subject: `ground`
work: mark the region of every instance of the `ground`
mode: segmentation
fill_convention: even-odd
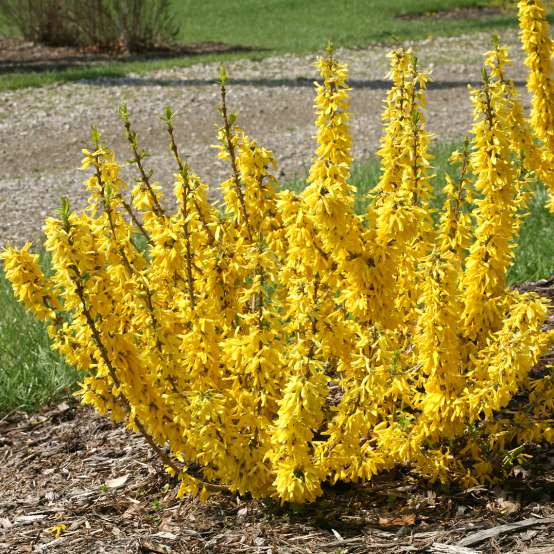
[[[0,419],[0,552],[8,554],[50,552],[63,554],[232,553],[240,551],[264,554],[345,553],[532,554],[554,553],[554,446],[531,448],[532,460],[524,466],[516,466],[507,481],[495,487],[478,486],[467,490],[425,482],[405,468],[380,475],[367,484],[327,486],[323,497],[310,506],[281,506],[274,502],[254,500],[225,492],[211,496],[205,504],[192,498],[176,499],[177,484],[161,471],[160,462],[142,438],[100,416],[70,398],[32,414],[14,411]],[[554,300],[554,278],[517,287]],[[553,363],[554,350],[543,359],[535,371]],[[54,532],[57,525],[65,526],[58,538]],[[548,328],[554,327],[554,312],[547,321]]]
[[[554,448],[537,449],[529,466],[516,468],[513,479],[500,488],[476,487],[465,491],[422,482],[404,470],[382,475],[364,486],[330,486],[322,499],[307,507],[293,507],[239,497],[226,493],[213,496],[205,503],[189,498],[176,500],[176,485],[160,472],[160,464],[142,439],[70,400],[35,414],[11,413],[0,422],[0,553],[40,552],[76,554],[178,553],[245,552],[273,554],[334,552],[339,553],[391,553],[426,552],[468,554],[477,552],[500,554],[551,554],[554,550]],[[522,520],[533,525],[501,533],[491,538],[471,538],[480,531]],[[50,529],[58,524],[65,524],[65,530],[57,539]],[[465,550],[458,546],[465,540],[471,545]]]
[[[222,53],[242,52],[253,51],[251,47],[235,46],[219,42],[188,43],[182,45],[174,44],[153,48],[148,52],[140,54],[98,52],[81,48],[60,46],[56,47],[47,46],[17,37],[0,37],[0,73],[29,72],[34,72],[38,73],[57,70],[72,69],[110,62],[133,62],[177,58],[185,56],[195,56]]]

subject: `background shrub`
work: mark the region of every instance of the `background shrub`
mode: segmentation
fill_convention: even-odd
[[[111,6],[113,16],[112,21],[117,21],[119,30],[125,46],[129,51],[137,52],[146,50],[160,43],[174,40],[180,30],[174,19],[169,0],[125,0],[117,1],[103,0]]]
[[[0,15],[26,39],[51,46],[77,46],[104,51],[116,51],[141,52],[175,39],[178,29],[172,17],[169,0],[0,0]]]
[[[60,0],[0,0],[0,12],[3,18],[9,26],[15,29],[26,39],[51,46],[77,46],[79,42],[77,33],[66,16],[63,4]]]

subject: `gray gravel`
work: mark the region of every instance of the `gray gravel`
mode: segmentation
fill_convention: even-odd
[[[68,196],[75,206],[83,206],[84,200],[82,184],[85,174],[78,169],[82,157],[80,149],[89,145],[90,128],[94,124],[101,130],[105,144],[115,148],[120,159],[125,160],[129,155],[117,116],[117,107],[123,99],[128,103],[133,121],[145,146],[152,154],[149,163],[162,183],[170,186],[174,167],[167,151],[167,142],[160,116],[164,107],[170,104],[177,113],[177,133],[183,150],[192,166],[211,185],[213,194],[217,194],[218,183],[227,177],[228,167],[216,158],[212,147],[218,122],[217,106],[219,92],[215,82],[219,69],[217,64],[200,64],[187,68],[166,70],[114,79],[104,79],[0,93],[0,246],[39,238],[44,217],[59,205],[60,195]],[[259,61],[241,60],[228,64],[230,108],[239,114],[239,123],[261,144],[273,150],[278,163],[279,176],[283,181],[306,174],[314,148],[313,99],[312,84],[317,75],[314,65],[316,55],[284,55]],[[440,143],[457,140],[469,129],[472,114],[466,84],[479,81],[482,54],[491,44],[489,34],[473,34],[454,38],[439,38],[403,45],[412,47],[419,57],[421,66],[430,68],[434,84],[428,95],[428,126]],[[366,49],[338,50],[337,57],[349,65],[351,78],[353,153],[356,160],[364,160],[377,148],[380,131],[380,115],[387,88],[388,47],[374,46]],[[524,82],[526,73],[516,31],[510,30],[502,33],[501,40],[513,46],[514,65],[510,75],[518,82]]]

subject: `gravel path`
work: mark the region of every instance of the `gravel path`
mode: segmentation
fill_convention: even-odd
[[[214,195],[220,181],[227,176],[227,167],[217,159],[211,146],[215,141],[215,127],[218,123],[217,64],[202,64],[186,68],[160,71],[114,79],[106,79],[0,93],[0,248],[8,243],[19,243],[39,237],[44,217],[59,205],[59,196],[67,195],[75,206],[83,205],[83,173],[78,170],[82,156],[80,149],[88,146],[91,125],[96,125],[101,130],[105,143],[115,148],[121,160],[129,157],[117,115],[117,107],[123,99],[128,103],[133,121],[145,146],[152,154],[149,163],[162,183],[171,183],[173,169],[160,116],[164,107],[170,104],[178,114],[177,133],[186,156],[197,172],[212,185]],[[282,181],[306,173],[313,149],[313,81],[317,75],[313,65],[315,55],[300,56],[286,55],[259,61],[242,60],[228,64],[230,109],[239,113],[239,123],[256,139],[275,153]],[[428,95],[428,127],[440,142],[457,140],[470,128],[471,116],[467,84],[479,82],[481,55],[491,44],[489,34],[474,34],[455,38],[438,38],[409,44],[419,56],[421,66],[432,68],[433,85]],[[380,115],[387,88],[388,47],[375,46],[366,49],[338,51],[337,58],[349,64],[352,89],[352,128],[355,159],[362,160],[376,150],[380,131]],[[504,42],[513,46],[514,66],[510,74],[519,84],[524,81],[526,73],[522,63],[523,57],[515,30],[508,30],[500,36]]]

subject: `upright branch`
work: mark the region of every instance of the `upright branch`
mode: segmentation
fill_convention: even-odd
[[[236,116],[228,113],[226,99],[226,89],[227,73],[222,65],[220,75],[220,113],[223,119],[223,138],[232,169],[233,179],[236,193],[239,200],[241,210],[249,241],[253,242],[253,234],[250,223],[241,182],[240,175],[237,165],[236,144],[237,138],[234,133],[233,128]]]
[[[123,123],[127,140],[130,146],[134,156],[132,161],[138,168],[140,176],[140,184],[146,188],[150,197],[155,215],[160,217],[164,215],[164,211],[152,186],[151,181],[152,172],[148,172],[145,168],[143,163],[147,155],[146,151],[140,148],[136,131],[132,128],[129,116],[127,105],[122,103],[119,110],[120,117]]]
[[[444,257],[453,256],[461,268],[465,251],[468,246],[472,230],[471,214],[469,208],[472,200],[471,187],[469,176],[470,152],[470,141],[466,136],[462,151],[454,151],[449,160],[450,164],[460,163],[458,178],[454,181],[450,175],[446,174],[446,184],[444,190],[446,197],[439,224],[438,235],[440,253]]]
[[[105,172],[112,177],[107,182],[104,176],[104,164],[102,159],[108,152],[100,146],[98,131],[92,134],[95,142],[95,151],[92,156],[94,166],[96,175],[96,182],[100,190],[104,210],[108,219],[112,242],[115,246],[126,270],[127,270],[129,279],[136,278],[141,292],[145,298],[147,307],[154,330],[159,329],[159,325],[155,311],[153,301],[153,293],[145,277],[135,266],[131,258],[125,250],[126,230],[120,229],[116,222],[116,218],[119,214],[116,211],[113,204],[114,198],[114,192],[113,188],[115,185],[117,191],[117,173],[113,167],[111,171]],[[159,353],[162,354],[162,346],[159,335],[156,332],[156,346]],[[116,192],[115,197],[120,201],[122,197],[121,192]]]
[[[135,412],[125,394],[123,385],[111,360],[106,347],[103,342],[100,332],[92,315],[88,307],[83,276],[77,264],[73,263],[67,267],[75,288],[75,292],[81,303],[81,309],[92,335],[95,344],[114,384],[118,390],[118,394],[127,410],[128,415]],[[135,415],[134,422],[136,427],[139,432],[145,439],[163,463],[177,473],[182,470],[156,443],[153,438],[147,431],[142,422]],[[75,247],[71,233],[71,227],[70,220],[68,216],[63,218],[63,227],[67,236],[68,244]]]
[[[164,111],[164,120],[170,141],[169,146],[174,159],[177,164],[179,173],[182,177],[184,186],[187,190],[182,193],[190,196],[193,191],[191,185],[191,169],[181,155],[176,141],[174,125],[174,113],[170,107],[166,107]],[[213,245],[215,241],[214,235],[208,224],[207,217],[199,203],[196,195],[192,195],[192,201],[203,228],[207,236],[209,244]]]
[[[194,254],[192,250],[191,231],[189,226],[190,216],[190,211],[189,200],[191,193],[189,170],[188,164],[184,162],[179,153],[175,138],[173,120],[175,116],[169,107],[165,109],[165,119],[166,126],[170,139],[170,149],[178,165],[179,170],[179,174],[182,180],[181,207],[183,233],[185,240],[186,272],[188,285],[189,299],[192,307],[194,308],[196,304],[193,270],[194,260]]]
[[[503,85],[497,76],[489,76],[489,67],[485,66],[482,72],[484,85],[471,93],[474,107],[474,151],[471,158],[472,173],[476,176],[475,188],[483,196],[476,201],[475,217],[476,221],[475,240],[470,248],[463,280],[465,303],[463,317],[466,335],[481,345],[485,343],[490,333],[498,330],[502,320],[502,307],[506,281],[506,273],[513,254],[513,240],[517,230],[516,199],[519,189],[517,168],[512,159],[509,128],[509,116],[510,107],[505,95]]]
[[[545,6],[542,0],[519,0],[518,9],[521,42],[526,55],[525,64],[529,69],[529,75],[527,81],[527,88],[531,95],[531,109],[530,124],[543,146],[538,157],[531,148],[529,154],[535,154],[534,158],[540,158],[533,164],[549,189],[550,195],[549,209],[554,212],[554,66],[552,60],[554,52],[554,42],[551,37]]]

